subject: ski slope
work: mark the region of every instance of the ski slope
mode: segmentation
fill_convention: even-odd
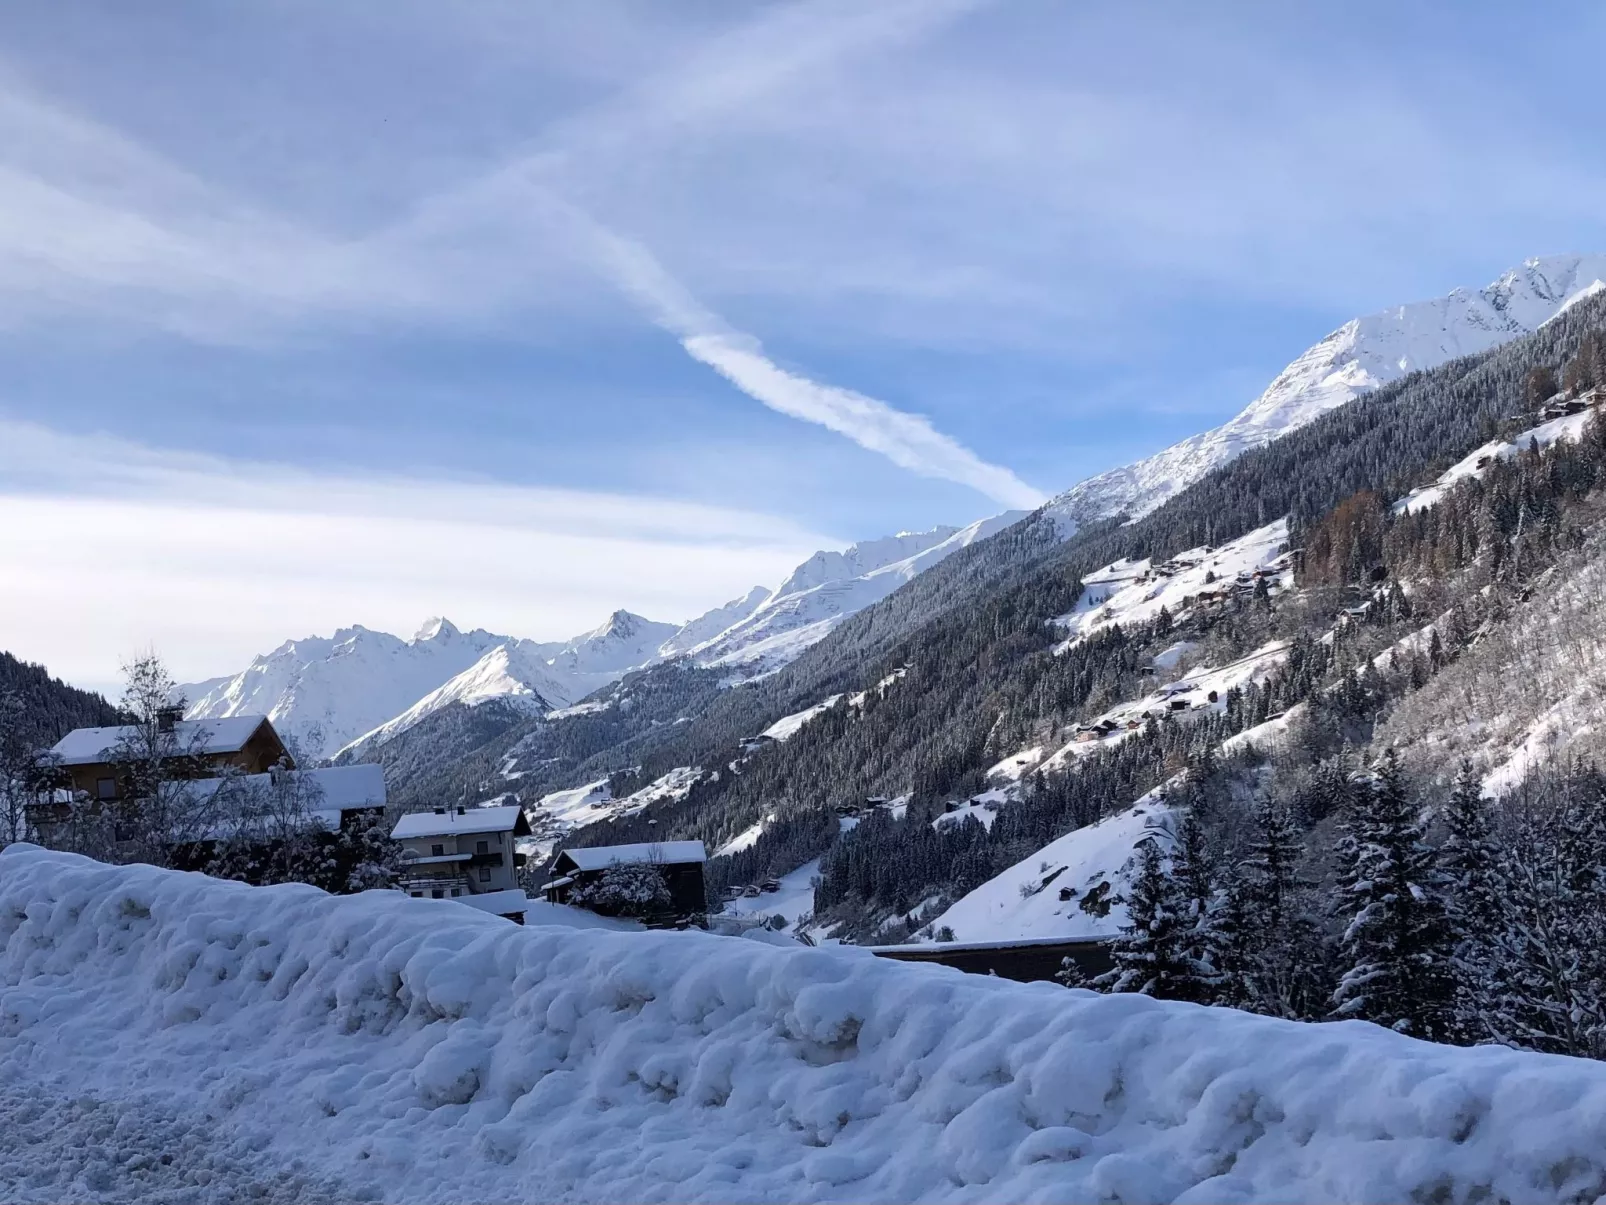
[[[449,904],[378,892],[339,900],[304,886],[256,888],[138,866],[119,868],[15,845],[0,855],[0,1072],[7,1086],[0,1137],[0,1195],[9,1200],[436,1202],[491,1201],[1178,1201],[1590,1201],[1606,1187],[1606,1066],[1579,1059],[1429,1045],[1362,1022],[1304,1024],[1133,996],[1104,996],[884,960],[850,948],[800,949],[695,933],[585,931],[554,924],[520,927]]]

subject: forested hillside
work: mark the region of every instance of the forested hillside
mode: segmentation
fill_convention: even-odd
[[[682,803],[581,836],[579,840],[641,839],[651,827],[719,842],[773,814],[777,821],[742,856],[733,878],[791,869],[834,842],[833,829],[821,821],[778,823],[871,796],[914,795],[907,819],[862,827],[858,842],[889,827],[888,856],[932,804],[979,789],[983,769],[1041,727],[1063,726],[1130,688],[1130,674],[1160,636],[1140,631],[1056,657],[1053,618],[1071,609],[1087,572],[1123,557],[1160,559],[1192,546],[1224,541],[1284,513],[1292,516],[1294,544],[1344,500],[1367,490],[1381,498],[1400,496],[1496,433],[1523,428],[1530,372],[1541,365],[1559,371],[1606,311],[1600,302],[1577,307],[1536,335],[1481,357],[1411,377],[1219,470],[1140,523],[1084,531],[1066,543],[1030,545],[1031,521],[1007,533],[999,550],[983,543],[851,621],[788,671],[757,690],[732,692],[704,717],[619,750],[641,763],[644,780],[674,765],[739,766],[703,783]],[[856,709],[829,712],[786,743],[741,759],[738,739],[781,713],[844,689],[865,689],[901,666],[908,670],[895,686]],[[1233,616],[1218,637],[1224,650],[1276,635],[1320,634],[1348,598],[1327,597],[1317,588],[1268,617]],[[1354,641],[1353,657],[1392,633],[1388,628]],[[988,843],[1019,848],[1002,817],[1003,830]],[[1116,795],[1155,779],[1158,769],[1116,789]],[[1070,796],[1086,798],[1086,788],[1063,787]]]
[[[0,651],[0,700],[9,700],[17,713],[16,724],[19,738],[31,746],[41,748],[51,746],[65,733],[77,727],[106,725],[118,722],[119,712],[100,695],[75,688],[50,675],[44,666],[22,661],[10,653]]]
[[[713,673],[670,663],[630,676],[561,720],[489,721],[490,738],[446,764],[430,759],[428,723],[382,752],[406,791],[478,798],[512,791],[529,807],[546,791],[610,777],[621,793],[683,766],[703,771],[689,793],[572,833],[575,845],[696,836],[715,849],[742,833],[741,849],[709,865],[711,890],[785,873],[819,858],[815,924],[851,938],[931,935],[944,908],[1048,843],[1169,782],[1221,803],[1207,833],[1222,858],[1245,854],[1257,796],[1275,799],[1293,816],[1317,894],[1334,890],[1339,823],[1350,778],[1369,765],[1378,731],[1410,733],[1402,775],[1429,802],[1443,797],[1460,757],[1440,733],[1445,708],[1427,704],[1444,685],[1518,642],[1511,620],[1589,557],[1599,470],[1599,434],[1502,459],[1451,489],[1438,505],[1406,513],[1390,505],[1487,442],[1534,426],[1533,405],[1569,374],[1575,390],[1587,384],[1606,299],[1579,304],[1530,338],[1392,384],[1218,470],[1139,522],[1084,528],[1066,541],[1039,515],[957,554],[854,618],[784,671],[730,690]],[[1290,545],[1308,550],[1293,590],[1241,594],[1218,606],[1107,629],[1065,647],[1058,618],[1076,606],[1083,578],[1103,565],[1220,545],[1287,515]],[[985,774],[999,759],[1063,746],[1078,723],[1151,688],[1157,655],[1182,640],[1194,664],[1222,664],[1273,642],[1284,648],[1272,673],[1229,693],[1218,709],[1188,722],[1164,718],[1077,758],[1034,769],[1004,793]],[[843,694],[782,740],[752,740],[773,721]],[[947,803],[992,793],[992,809],[933,825]],[[1230,740],[1279,716],[1280,747]],[[904,805],[870,811],[848,832],[837,813],[881,798]],[[473,724],[443,716],[431,722],[458,724],[457,748],[473,744]]]

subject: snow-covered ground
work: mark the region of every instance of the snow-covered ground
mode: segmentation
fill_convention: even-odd
[[[1275,640],[1232,662],[1219,666],[1197,666],[1175,681],[1165,683],[1143,697],[1116,705],[1089,722],[1081,734],[1030,769],[1056,770],[1093,751],[1118,743],[1142,728],[1148,719],[1172,715],[1184,718],[1191,714],[1209,711],[1220,712],[1226,709],[1228,692],[1251,683],[1263,683],[1288,657],[1288,643]]]
[[[301,886],[264,889],[14,847],[0,856],[0,1109],[0,1195],[15,1201],[775,1201],[1589,1201],[1606,1189],[1606,1067],[1586,1060],[1425,1044],[1361,1022],[1304,1024],[1133,996],[1104,996],[884,960],[850,948],[800,949],[693,933],[622,933],[514,925],[470,910],[381,892],[338,900]]]
[[[579,827],[609,818],[636,814],[657,803],[683,799],[702,774],[697,767],[677,767],[628,795],[614,798],[607,778],[547,794],[526,812],[532,828],[532,837],[520,841],[520,850],[539,861],[544,861],[568,833]]]
[[[1174,618],[1185,614],[1190,608],[1253,586],[1258,573],[1274,594],[1292,585],[1290,557],[1285,550],[1288,538],[1287,520],[1279,519],[1221,546],[1189,549],[1161,565],[1151,566],[1148,561],[1119,561],[1083,578],[1084,589],[1074,609],[1054,621],[1067,635],[1059,647],[1062,652],[1093,634],[1114,625],[1126,626],[1153,621],[1164,607]]]
[[[801,917],[813,914],[814,905],[814,883],[820,873],[820,859],[815,859],[779,878],[780,888],[777,892],[762,893],[755,898],[740,897],[726,903],[722,911],[726,915],[742,917],[757,916],[781,916],[785,919],[787,928],[793,927]]]
[[[808,722],[833,707],[844,697],[841,693],[829,697],[820,703],[783,717],[766,728],[761,735],[776,741],[785,741],[796,735]]]
[[[1117,903],[1101,913],[1083,908],[1084,900],[1124,894],[1128,866],[1137,842],[1154,833],[1169,843],[1171,828],[1170,812],[1158,790],[1145,796],[1128,809],[1059,838],[964,896],[921,931],[930,935],[947,926],[959,943],[1034,938],[1076,938],[1114,936],[1125,922],[1125,905]]]
[[[763,833],[766,821],[759,821],[751,825],[717,848],[713,857],[722,857],[741,852],[751,847]]]
[[[1517,435],[1510,441],[1494,440],[1476,449],[1443,473],[1433,484],[1411,490],[1407,496],[1395,502],[1392,509],[1395,514],[1412,513],[1437,505],[1452,486],[1463,480],[1481,476],[1494,461],[1509,459],[1537,444],[1542,450],[1562,439],[1577,441],[1585,427],[1595,414],[1594,410],[1586,410],[1577,414],[1556,418]]]

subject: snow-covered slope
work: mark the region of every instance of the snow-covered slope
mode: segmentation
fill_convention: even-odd
[[[1508,460],[1535,446],[1543,450],[1562,439],[1577,441],[1597,413],[1593,410],[1585,410],[1579,413],[1556,418],[1520,433],[1509,441],[1495,440],[1480,447],[1449,468],[1431,486],[1415,488],[1392,506],[1393,513],[1415,513],[1438,504],[1451,487],[1463,480],[1480,477],[1488,466],[1498,460]]]
[[[1060,650],[1116,624],[1128,626],[1155,620],[1163,608],[1175,619],[1191,609],[1240,591],[1253,590],[1256,582],[1264,581],[1269,592],[1275,593],[1292,585],[1291,558],[1287,552],[1288,528],[1286,519],[1280,519],[1218,547],[1197,547],[1178,554],[1162,565],[1152,566],[1148,560],[1116,562],[1086,576],[1075,609],[1053,621],[1068,634]]]
[[[1157,789],[1136,802],[1131,808],[1062,836],[965,895],[922,931],[929,934],[948,927],[959,943],[1039,938],[1079,938],[1115,936],[1126,922],[1125,902],[1105,902],[1124,895],[1137,842],[1152,837],[1169,850],[1173,832],[1172,812]]]
[[[554,675],[572,686],[571,699],[577,699],[616,680],[626,672],[658,659],[660,646],[680,632],[680,625],[652,621],[624,610],[617,610],[598,628],[571,641],[552,658],[549,666]]]
[[[1599,290],[1606,279],[1606,255],[1568,255],[1529,260],[1481,290],[1456,289],[1446,297],[1400,306],[1348,322],[1293,361],[1252,404],[1223,426],[1190,438],[1144,460],[1087,479],[1053,500],[1047,509],[1067,534],[1080,524],[1125,513],[1134,516],[1145,514],[1221,465],[1310,422],[1322,414],[1401,376],[1490,348],[1539,328],[1567,307]]]
[[[842,552],[820,552],[798,567],[776,591],[746,618],[690,652],[703,665],[739,667],[745,672],[762,672],[784,664],[824,637],[849,616],[887,596],[920,573],[964,547],[994,534],[1025,517],[1023,512],[1006,512],[957,529],[946,527],[857,544]]]
[[[412,727],[439,709],[458,704],[473,707],[493,700],[539,713],[567,704],[573,696],[573,685],[558,680],[546,659],[549,647],[530,641],[511,641],[494,647],[471,666],[394,717],[346,745],[340,752],[355,757]]]
[[[454,904],[377,891],[340,899],[301,885],[263,888],[13,846],[0,857],[0,1146],[0,1196],[13,1200],[512,1201],[1524,1201],[1593,1201],[1606,1183],[1606,1066],[1583,1059],[1430,1045],[1360,1022],[1306,1024],[1125,994],[1105,996],[885,960],[847,948],[785,948],[699,933],[575,931],[546,913],[522,928]]]
[[[179,687],[189,701],[189,718],[214,719],[247,714],[267,715],[282,733],[293,737],[310,757],[325,756],[409,709],[423,697],[470,668],[493,649],[508,643],[508,638],[478,629],[464,634],[443,618],[427,622],[411,641],[358,626],[339,630],[333,636],[289,640],[229,679]]]
[[[747,618],[772,596],[773,591],[762,586],[754,588],[742,598],[734,600],[689,621],[659,646],[658,654],[669,658],[684,653],[714,638]]]

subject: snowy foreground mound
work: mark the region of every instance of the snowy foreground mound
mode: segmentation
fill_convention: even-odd
[[[1424,1045],[1357,1022],[1313,1027],[1194,1007],[992,980],[850,952],[777,948],[736,938],[515,926],[459,906],[382,894],[336,900],[307,887],[256,889],[147,868],[111,868],[25,846],[0,853],[0,1150],[3,1199],[383,1199],[392,1201],[629,1200],[1345,1201],[1592,1200],[1606,1187],[1606,1066],[1576,1060]],[[66,1163],[76,1178],[49,1180]]]

